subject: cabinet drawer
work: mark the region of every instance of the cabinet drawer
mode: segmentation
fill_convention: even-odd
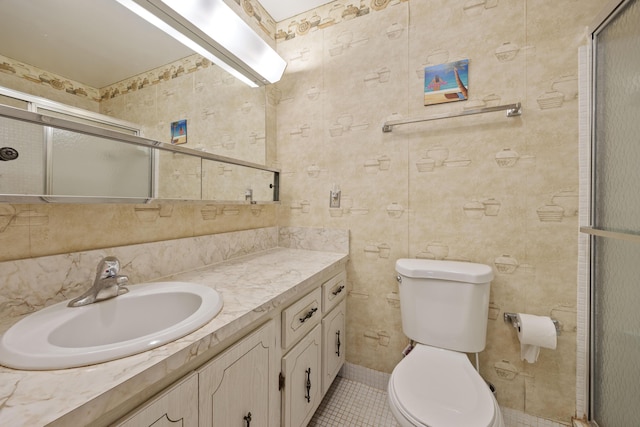
[[[301,338],[320,322],[321,316],[321,289],[318,288],[292,305],[282,311],[282,348],[287,349]]]
[[[346,272],[342,270],[342,272],[331,278],[322,285],[323,301],[323,313],[327,313],[333,309],[344,297],[346,294]]]

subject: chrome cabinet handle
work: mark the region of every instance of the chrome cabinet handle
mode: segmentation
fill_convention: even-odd
[[[339,329],[336,333],[337,337],[337,349],[336,353],[339,358],[340,356],[340,344],[341,346],[340,337],[340,332]]]
[[[252,416],[250,411],[247,415],[248,416],[243,417],[243,419],[246,423],[246,427],[250,427],[251,420]]]
[[[308,403],[311,399],[310,393],[311,385],[310,376],[311,372],[311,368],[309,368],[305,371],[307,375],[306,388],[306,393],[305,397]]]
[[[300,322],[303,323],[305,322],[313,316],[313,315],[318,309],[317,307],[313,307],[309,312],[307,312],[305,316],[300,318],[299,319]]]
[[[336,296],[340,293],[342,292],[345,287],[346,286],[342,285],[341,286],[336,289],[336,290],[331,293],[335,296]]]

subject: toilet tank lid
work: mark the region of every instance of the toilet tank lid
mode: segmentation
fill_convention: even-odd
[[[493,271],[490,266],[483,264],[467,262],[440,260],[416,259],[398,259],[396,262],[396,271],[402,275],[413,278],[428,278],[480,284],[490,282],[493,278]]]

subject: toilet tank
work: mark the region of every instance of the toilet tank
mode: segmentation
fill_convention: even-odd
[[[412,259],[399,259],[396,263],[396,270],[398,274],[400,304],[403,330],[406,336],[413,340],[423,344],[456,351],[473,353],[482,351],[485,347],[490,288],[490,283],[493,278],[493,269],[487,265],[474,263],[442,260]]]

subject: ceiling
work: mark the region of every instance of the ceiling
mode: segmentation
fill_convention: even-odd
[[[25,63],[95,88],[101,88],[190,55],[192,51],[131,12],[114,0],[0,0],[0,55]],[[277,22],[330,2],[326,0],[257,0]]]
[[[316,8],[322,5],[329,3],[334,0],[257,0],[267,11],[276,22],[280,22],[284,20],[302,13]]]

